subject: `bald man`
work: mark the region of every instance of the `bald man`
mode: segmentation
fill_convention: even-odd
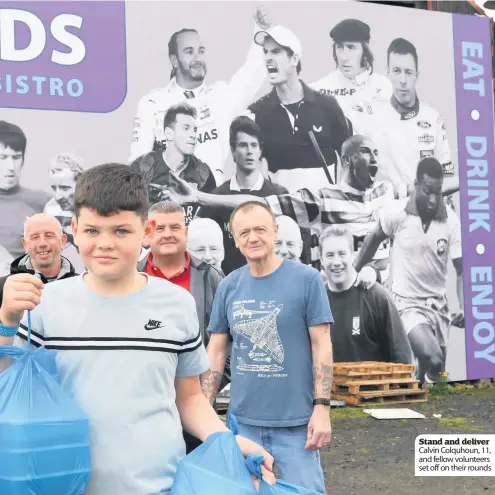
[[[11,274],[26,273],[32,274],[39,273],[43,282],[48,283],[57,280],[72,277],[77,275],[73,266],[69,260],[61,255],[62,250],[66,247],[67,237],[63,232],[61,224],[56,217],[47,214],[42,213],[34,215],[27,219],[24,225],[24,231],[22,242],[25,254],[14,260],[10,266],[10,274],[0,278],[0,307],[3,299],[3,289],[6,280]]]
[[[283,215],[276,218],[276,222],[278,226],[278,234],[277,239],[274,244],[274,250],[275,254],[287,259],[297,262],[301,262],[300,256],[301,257],[303,246],[303,242],[300,228],[294,220],[288,216]]]

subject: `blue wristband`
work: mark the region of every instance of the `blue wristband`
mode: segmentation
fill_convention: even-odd
[[[14,327],[8,327],[0,323],[0,336],[5,337],[14,337],[17,333],[19,327],[19,323]]]

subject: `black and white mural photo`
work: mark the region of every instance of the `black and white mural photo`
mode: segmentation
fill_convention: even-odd
[[[345,315],[339,316],[339,353],[348,360],[383,359],[421,364],[422,381],[437,381],[444,371],[453,380],[467,377],[466,338],[462,282],[465,271],[464,240],[461,225],[456,73],[454,44],[455,28],[452,15],[357,2],[169,2],[112,2],[106,15],[114,18],[108,47],[98,38],[86,53],[101,56],[99,90],[89,67],[79,67],[82,94],[76,81],[63,95],[50,79],[24,94],[19,82],[9,90],[3,75],[0,83],[0,275],[9,271],[10,264],[23,254],[22,238],[25,219],[42,211],[58,218],[68,239],[64,254],[80,273],[83,269],[71,231],[76,180],[85,169],[105,162],[124,163],[139,171],[147,182],[150,204],[169,199],[183,206],[187,230],[187,248],[193,256],[219,269],[226,277],[247,262],[236,246],[230,227],[230,216],[235,207],[247,200],[265,201],[276,215],[278,234],[274,252],[287,259],[312,265],[319,270],[327,288],[337,314],[345,306]],[[381,323],[376,314],[363,309],[363,304],[379,304],[394,322],[364,354],[360,353]],[[61,10],[74,8],[80,2],[57,2]],[[359,320],[360,334],[351,331]]]

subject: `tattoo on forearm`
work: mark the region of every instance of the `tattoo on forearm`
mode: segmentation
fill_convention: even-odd
[[[319,366],[313,366],[314,384],[315,394],[319,397],[328,398],[330,399],[331,395],[331,391],[333,379],[333,365],[322,364]]]
[[[202,391],[206,398],[212,403],[213,403],[216,397],[222,378],[223,374],[219,372],[214,372],[210,370],[201,375],[201,385]]]

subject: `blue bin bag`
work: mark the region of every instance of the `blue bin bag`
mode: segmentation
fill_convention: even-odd
[[[90,455],[90,432],[88,419],[75,402],[62,388],[59,382],[54,352],[41,347],[34,351],[7,346],[0,348],[0,358],[11,358],[12,364],[6,369],[0,372],[0,495],[83,495],[91,472]]]
[[[259,454],[252,454],[245,459],[237,443],[235,436],[238,431],[237,422],[233,414],[228,415],[228,424],[233,432],[222,432],[211,434],[205,442],[180,461],[171,491],[171,495],[286,495],[294,494],[309,495],[320,495],[322,494],[282,481],[277,481],[274,487],[261,480],[259,491],[255,489],[251,473],[261,479],[261,465],[263,461],[263,456]]]
[[[185,457],[179,463],[170,495],[257,495],[251,474],[245,463],[245,459],[232,432],[219,432],[209,435],[206,441]]]

